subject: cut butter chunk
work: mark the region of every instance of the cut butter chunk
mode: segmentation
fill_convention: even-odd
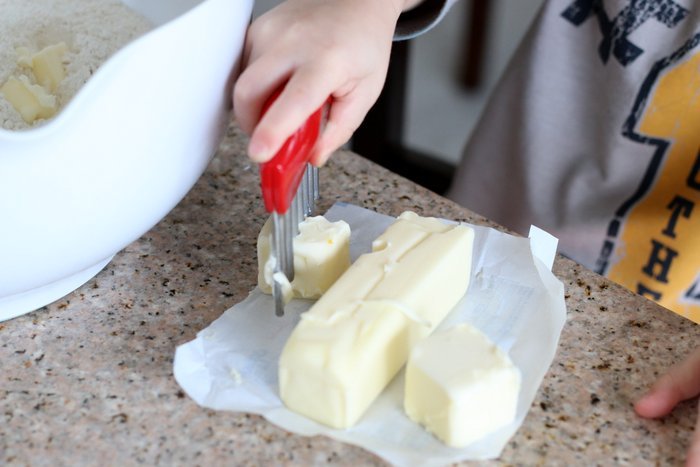
[[[474,231],[466,225],[447,225],[436,218],[424,218],[406,211],[373,243],[373,251],[361,256],[301,318],[284,347],[279,362],[280,397],[289,409],[321,423],[336,428],[346,428],[355,424],[377,396],[405,363],[414,344],[432,332],[465,293],[469,284]]]
[[[515,419],[521,376],[519,370],[515,367],[506,354],[496,347],[482,332],[467,324],[461,324],[444,331],[439,331],[418,343],[412,351],[406,367],[404,402],[404,408],[409,418],[422,425],[448,446],[461,448],[510,423]]]
[[[37,82],[50,92],[54,92],[60,83],[65,77],[65,72],[63,62],[63,55],[67,52],[68,48],[66,44],[62,42],[60,43],[48,46],[32,56],[32,69]]]
[[[291,294],[297,297],[315,299],[320,297],[350,265],[349,243],[350,237],[350,226],[344,221],[330,222],[322,216],[308,217],[299,224],[299,233],[293,240],[295,277],[291,283]],[[274,264],[274,259],[270,257],[270,247],[272,228],[272,222],[270,218],[264,225],[258,237],[257,247],[258,253],[258,286],[265,293],[271,293],[271,288]],[[287,301],[290,297],[290,292],[287,292]]]
[[[52,117],[57,111],[57,105],[56,98],[48,93],[43,87],[31,83],[25,75],[20,75],[19,79],[13,76],[7,80],[0,90],[5,98],[22,117],[28,123],[32,123],[36,120],[42,118],[44,119]]]
[[[29,48],[25,47],[18,47],[15,49],[17,57],[17,64],[21,66],[31,68],[32,66],[32,59],[33,55]]]

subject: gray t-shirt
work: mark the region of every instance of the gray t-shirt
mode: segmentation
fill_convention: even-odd
[[[501,79],[469,141],[448,196],[463,205],[524,235],[532,223],[559,237],[561,252],[586,266],[700,323],[700,9],[690,0],[552,0],[546,2]]]

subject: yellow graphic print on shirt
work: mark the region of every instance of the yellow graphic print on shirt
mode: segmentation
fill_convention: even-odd
[[[617,282],[700,324],[700,84],[700,53],[670,66],[658,79],[650,91],[643,113],[635,130],[639,134],[651,138],[665,141],[668,145],[647,191],[627,213],[612,256],[608,276]]]

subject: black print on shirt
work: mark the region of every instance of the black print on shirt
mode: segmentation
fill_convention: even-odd
[[[661,233],[671,238],[676,238],[676,226],[680,217],[687,219],[689,219],[694,207],[694,203],[691,201],[677,194],[671,201],[667,207],[671,212],[666,228]],[[700,160],[699,156],[698,160]]]
[[[678,252],[656,240],[652,239],[651,241],[652,247],[650,255],[647,263],[642,270],[649,277],[659,282],[668,283],[668,274],[674,258],[678,256]]]
[[[700,150],[699,150],[691,172],[688,177],[686,183],[687,181],[688,186],[696,190],[700,190]]]
[[[606,12],[602,0],[575,0],[561,15],[573,24],[579,26],[591,17],[596,17],[603,36],[598,52],[603,63],[607,63],[612,52],[619,63],[625,66],[632,62],[643,53],[643,49],[631,42],[627,37],[648,20],[653,19],[663,24],[669,28],[673,28],[687,16],[689,11],[672,0],[629,0],[627,4],[616,17],[610,18]]]
[[[690,288],[686,291],[683,298],[687,303],[691,303],[700,304],[700,279],[692,284]]]

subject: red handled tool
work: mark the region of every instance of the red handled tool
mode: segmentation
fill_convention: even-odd
[[[324,110],[324,105],[308,118],[300,128],[289,137],[273,158],[261,165],[260,172],[262,194],[266,210],[272,213],[273,223],[270,256],[274,263],[272,279],[272,288],[275,305],[275,314],[281,317],[284,313],[283,287],[294,279],[293,248],[293,239],[298,233],[298,225],[305,217],[313,212],[316,199],[318,199],[318,169],[309,163],[311,153],[320,133]],[[280,88],[268,101],[263,110],[263,114],[281,92]]]

